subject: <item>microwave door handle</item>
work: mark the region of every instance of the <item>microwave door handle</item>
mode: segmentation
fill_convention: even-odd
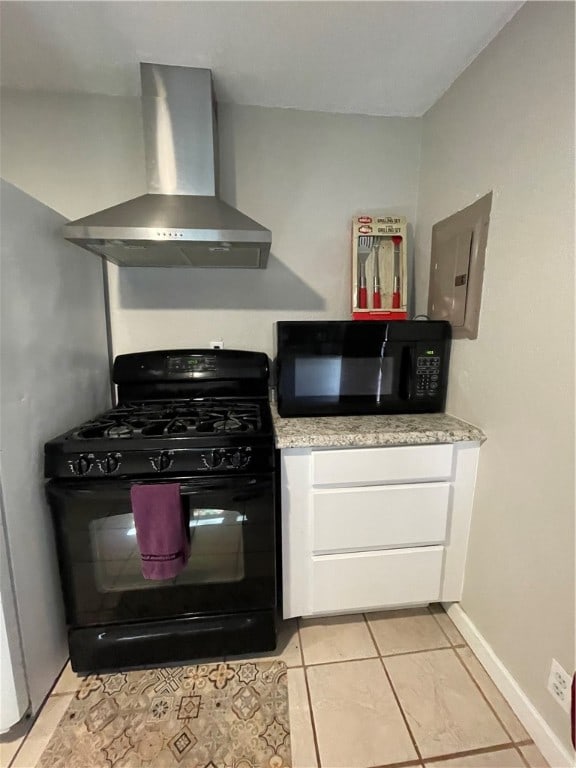
[[[400,388],[399,393],[402,400],[410,400],[412,396],[414,372],[414,359],[413,348],[410,346],[405,346],[402,350],[400,369]]]

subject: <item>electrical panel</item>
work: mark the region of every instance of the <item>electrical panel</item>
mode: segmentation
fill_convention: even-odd
[[[452,324],[453,338],[464,338],[475,339],[478,333],[485,255],[492,198],[492,191],[471,205],[433,225],[428,306],[428,316],[433,320],[447,320]]]

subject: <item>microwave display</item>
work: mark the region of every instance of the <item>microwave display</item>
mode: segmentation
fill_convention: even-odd
[[[368,321],[296,321],[277,323],[277,348],[276,365],[278,410],[281,416],[306,416],[442,412],[445,405],[451,337],[451,327],[446,321]]]

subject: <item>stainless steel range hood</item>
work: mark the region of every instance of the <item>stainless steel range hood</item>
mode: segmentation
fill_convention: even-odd
[[[217,124],[210,70],[143,63],[141,69],[143,118],[148,186],[148,194],[69,223],[63,229],[65,238],[123,267],[194,267],[265,268],[270,250],[271,232],[237,210],[218,199]]]

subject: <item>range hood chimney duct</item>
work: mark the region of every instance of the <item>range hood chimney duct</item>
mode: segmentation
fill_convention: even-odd
[[[197,267],[262,268],[266,266],[271,244],[271,232],[218,198],[218,164],[216,111],[210,70],[194,68],[141,63],[142,101],[148,194],[67,224],[63,228],[64,237],[122,267]]]

